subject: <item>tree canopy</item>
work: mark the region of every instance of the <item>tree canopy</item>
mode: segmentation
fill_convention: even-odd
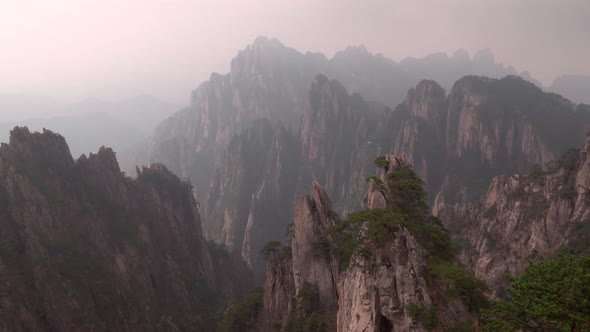
[[[512,279],[512,284],[508,290],[510,297],[507,301],[496,301],[490,310],[484,313],[484,331],[513,331],[517,330],[530,331],[590,331],[590,256],[577,257],[572,255],[562,254],[551,260],[537,263],[530,265],[521,276]]]

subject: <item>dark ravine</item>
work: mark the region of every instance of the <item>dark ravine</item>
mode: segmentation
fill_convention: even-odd
[[[97,153],[74,160],[63,137],[52,132],[32,133],[26,128],[16,128],[11,132],[10,143],[0,146],[0,294],[0,331],[72,331],[76,330],[153,331],[210,330],[216,325],[215,311],[243,295],[252,285],[248,269],[240,258],[230,255],[216,245],[207,243],[202,234],[200,217],[190,184],[181,181],[163,166],[157,164],[137,171],[137,178],[133,180],[121,173],[113,150],[104,147]]]

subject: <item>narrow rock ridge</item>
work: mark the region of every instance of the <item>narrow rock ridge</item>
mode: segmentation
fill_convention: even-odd
[[[325,229],[334,225],[334,214],[331,203],[324,189],[318,182],[313,181],[311,196],[306,194],[299,197],[295,203],[294,226],[294,234],[291,246],[293,265],[293,274],[296,293],[299,293],[305,282],[315,285],[319,296],[320,305],[324,308],[329,308],[335,305],[337,301],[338,262],[332,260],[316,259],[313,250],[313,241]]]

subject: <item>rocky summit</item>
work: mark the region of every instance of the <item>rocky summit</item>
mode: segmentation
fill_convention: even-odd
[[[0,294],[0,331],[77,331],[81,330],[138,331],[157,331],[208,330],[215,326],[215,310],[223,308],[226,303],[240,297],[251,285],[248,269],[243,261],[204,239],[198,210],[190,183],[182,182],[162,165],[157,164],[137,170],[137,179],[131,179],[120,171],[114,152],[104,147],[97,153],[74,160],[63,137],[47,130],[33,134],[26,128],[17,127],[11,132],[10,143],[0,146]]]
[[[384,158],[382,175],[371,180],[371,190],[367,196],[372,205],[368,210],[352,213],[343,221],[335,212],[325,190],[318,182],[313,182],[311,193],[301,195],[296,201],[293,223],[289,230],[289,243],[275,251],[270,259],[259,305],[241,314],[251,318],[246,321],[235,319],[232,310],[245,310],[241,307],[230,309],[230,315],[223,320],[228,330],[253,331],[313,331],[317,329],[328,331],[405,331],[450,330],[474,326],[478,306],[485,302],[482,292],[485,288],[483,282],[472,279],[457,265],[445,241],[449,241],[447,233],[436,218],[427,215],[422,183],[405,159],[389,155]],[[455,291],[464,292],[462,297],[446,296]],[[455,275],[455,280],[448,279],[449,270]],[[414,190],[405,191],[407,184]]]

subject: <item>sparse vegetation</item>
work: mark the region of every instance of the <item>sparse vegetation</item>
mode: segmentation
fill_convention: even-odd
[[[394,200],[384,209],[365,210],[349,214],[347,219],[338,222],[318,236],[314,242],[314,250],[317,255],[339,261],[341,270],[348,269],[353,255],[361,257],[369,273],[376,257],[375,252],[384,247],[394,239],[397,232],[404,228],[412,234],[424,249],[424,253],[429,262],[430,280],[435,283],[442,285],[446,290],[446,294],[450,299],[457,298],[466,304],[471,311],[478,312],[480,308],[487,306],[487,300],[483,293],[487,288],[483,282],[469,276],[464,270],[453,263],[455,248],[446,229],[442,226],[442,222],[434,216],[428,216],[425,200],[424,183],[409,166],[403,166],[387,174],[387,185]],[[423,313],[426,318],[430,319],[427,313]]]
[[[406,309],[411,317],[421,323],[423,327],[430,330],[435,328],[438,323],[436,312],[432,308],[428,308],[418,305],[412,303],[408,305],[407,304]]]
[[[290,318],[285,325],[283,332],[324,332],[328,331],[328,323],[326,317],[326,313],[319,311],[317,307],[318,299],[318,295],[316,286],[308,282],[304,282],[296,298],[296,309],[295,316]]]
[[[267,243],[266,243],[260,251],[260,252],[266,260],[270,260],[271,259],[276,258],[277,253],[281,247],[281,243],[277,241],[271,241]]]
[[[380,156],[374,160],[374,164],[379,168],[384,169],[388,167],[389,166],[389,162],[387,160],[384,156]]]
[[[262,305],[263,301],[264,292],[263,288],[255,288],[250,293],[243,301],[230,307],[226,312],[219,326],[218,331],[221,332],[246,331],[252,329],[257,314]]]

